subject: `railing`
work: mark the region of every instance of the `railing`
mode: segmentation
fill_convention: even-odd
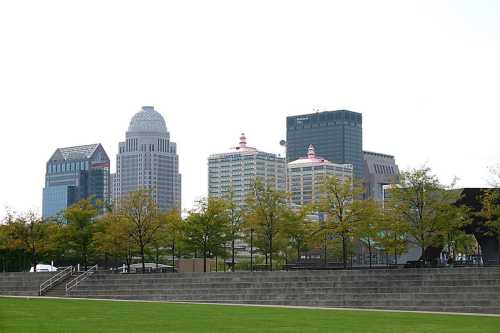
[[[70,292],[70,290],[78,286],[78,284],[93,274],[97,272],[98,265],[95,265],[77,277],[66,284],[66,295],[68,296]]]
[[[39,293],[40,296],[42,296],[44,292],[51,288],[53,286],[58,282],[64,279],[68,276],[72,274],[73,270],[73,266],[67,266],[69,267],[65,267],[62,271],[60,271],[49,279],[40,284]]]

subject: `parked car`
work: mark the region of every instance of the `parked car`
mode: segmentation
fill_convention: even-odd
[[[36,272],[53,272],[57,271],[57,267],[54,266],[49,264],[37,264],[36,267]],[[31,267],[30,272],[35,272],[34,267]]]

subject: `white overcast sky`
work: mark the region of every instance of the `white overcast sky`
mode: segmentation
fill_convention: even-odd
[[[487,166],[500,162],[499,140],[500,100],[500,1],[491,0],[345,1],[205,1],[39,1],[0,1],[0,140],[1,144],[0,183],[0,205],[18,210],[41,209],[45,164],[56,148],[100,142],[109,154],[114,172],[118,142],[123,140],[130,118],[144,105],[153,105],[164,116],[173,141],[177,142],[182,176],[183,208],[190,208],[194,200],[207,193],[207,156],[235,145],[241,132],[247,133],[249,144],[263,150],[283,153],[278,141],[286,137],[285,117],[320,110],[347,109],[363,113],[363,145],[365,150],[394,154],[402,169],[427,163],[445,183],[458,175],[461,186],[484,186],[488,175]]]

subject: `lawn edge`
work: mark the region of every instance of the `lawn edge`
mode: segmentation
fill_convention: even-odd
[[[224,306],[246,307],[269,308],[297,309],[312,310],[346,311],[369,312],[396,313],[411,313],[420,314],[441,315],[462,316],[485,317],[500,317],[500,314],[476,313],[448,312],[421,311],[405,310],[376,309],[360,308],[336,307],[323,307],[301,306],[273,305],[247,304],[221,303],[199,302],[187,302],[172,301],[150,300],[136,300],[114,299],[88,298],[57,297],[37,296],[24,296],[2,295],[0,293],[0,298],[35,299],[46,299],[69,300],[92,301],[126,302],[143,303],[177,304],[211,305]]]

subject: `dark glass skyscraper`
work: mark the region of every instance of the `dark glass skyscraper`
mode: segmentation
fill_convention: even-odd
[[[346,110],[339,110],[337,111],[327,111],[287,117],[287,161],[293,161],[299,159],[311,144],[316,148],[316,153],[320,156],[334,163],[343,164],[352,164],[354,176],[358,179],[363,179],[362,125],[362,114]]]
[[[93,144],[89,145],[63,148],[57,149],[47,163],[46,168],[45,187],[43,190],[43,201],[42,216],[46,218],[54,216],[65,208],[82,199],[90,198],[94,200],[100,200],[106,204],[110,204],[110,161],[101,144]]]

